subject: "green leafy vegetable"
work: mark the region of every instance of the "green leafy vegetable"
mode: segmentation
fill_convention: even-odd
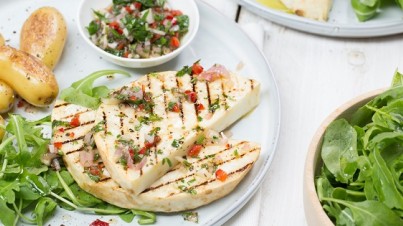
[[[130,76],[130,74],[124,71],[118,70],[102,70],[93,73],[79,81],[75,82],[68,88],[61,91],[60,97],[61,99],[71,103],[83,106],[94,109],[97,109],[101,102],[100,98],[107,97],[109,90],[106,86],[102,86],[93,88],[93,84],[95,80],[103,76],[106,76],[114,74],[121,74],[126,76]]]
[[[351,120],[341,119],[336,120],[330,124],[325,133],[321,151],[321,156],[324,163],[320,175],[315,181],[317,193],[324,209],[330,217],[338,225],[403,225],[403,150],[402,146],[403,140],[403,96],[402,75],[396,72],[390,89],[379,95],[357,110],[352,116]]]

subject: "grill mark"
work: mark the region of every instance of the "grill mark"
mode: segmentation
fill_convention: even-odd
[[[81,147],[75,150],[73,150],[65,153],[63,154],[68,155],[83,151],[84,151],[84,146],[81,146]]]
[[[74,113],[74,114],[67,115],[59,118],[59,121],[63,119],[70,118],[70,117],[74,117],[76,115],[80,115],[94,110],[90,109],[86,109],[86,110]]]
[[[164,103],[165,115],[168,115],[168,108],[167,99],[166,90],[165,83],[164,81],[160,81],[162,82],[162,88],[164,100]]]
[[[194,76],[192,74],[191,76],[191,80],[192,87],[192,91],[196,93],[197,96],[198,93],[196,91],[196,86],[195,82],[192,82],[194,80]],[[197,118],[199,117],[199,113],[197,109],[198,103],[197,99],[196,102],[195,101],[194,106],[196,117]]]
[[[178,178],[172,181],[169,181],[165,183],[161,184],[157,186],[148,188],[141,193],[144,193],[148,192],[154,190],[155,190],[161,187],[177,182],[186,179],[184,178],[188,178],[193,176],[197,173],[194,173],[187,175],[183,177]],[[216,165],[219,166],[220,166],[231,161],[232,161],[238,157],[234,157],[232,158],[222,162],[219,164]],[[257,147],[249,152],[245,153],[239,157],[238,158],[242,158],[244,156],[257,150]],[[239,169],[233,172],[228,173],[228,175],[234,174],[234,173],[238,172]],[[247,166],[254,163],[252,162],[253,163],[249,163],[245,166]],[[245,169],[241,170],[243,171]],[[246,167],[242,167],[244,168]],[[174,169],[173,171],[175,171]],[[170,172],[172,172],[171,170]]]
[[[101,179],[96,183],[102,183],[112,180],[112,178],[110,177],[106,177]]]
[[[254,88],[254,81],[251,79],[249,79],[251,88],[252,91]]]
[[[208,106],[207,109],[210,109],[211,107],[211,101],[210,90],[209,83],[206,81],[205,83],[207,91]]]
[[[102,115],[104,123],[104,134],[107,134],[108,133],[107,120],[106,114],[105,111],[102,111]]]
[[[66,102],[65,103],[59,104],[54,106],[54,109],[61,107],[70,105],[70,103]]]
[[[187,188],[187,190],[191,190],[199,188],[199,187],[207,185],[213,182],[217,181],[217,178],[213,178],[215,179],[211,179],[200,184],[195,185]],[[248,163],[248,164],[241,168],[227,174],[229,176],[233,175],[234,174],[239,173],[244,171],[252,165],[254,163]],[[175,193],[170,193],[168,196],[170,197],[171,196],[175,195]]]
[[[79,126],[75,127],[66,127],[65,126],[64,131],[68,131],[74,129],[79,128],[83,126],[88,125],[95,123],[95,120],[90,120],[92,121],[88,121],[80,124]]]
[[[81,140],[86,136],[84,135],[77,137],[73,139],[67,140],[60,142],[63,144],[71,143],[76,141]]]
[[[227,95],[225,93],[225,86],[222,78],[220,79],[221,83],[222,95],[223,99],[219,101],[222,102],[225,110],[227,110],[228,106],[227,99]]]
[[[180,98],[178,98],[178,104],[180,109],[180,113],[179,114],[181,118],[182,122],[182,124],[183,126],[185,122],[184,121],[183,107],[182,103],[182,99]],[[176,83],[176,87],[179,91],[180,86],[179,81],[177,76],[175,76]]]
[[[125,133],[123,127],[124,129],[124,119],[123,118],[125,117],[119,117],[120,123],[120,131],[121,135],[124,135]],[[121,115],[119,116],[121,116],[125,115],[121,110],[119,114]]]

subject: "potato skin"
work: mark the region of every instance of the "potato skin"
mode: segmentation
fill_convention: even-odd
[[[9,111],[12,107],[14,103],[15,96],[14,94],[14,90],[8,85],[4,82],[0,80],[0,113],[4,113]]]
[[[5,133],[5,130],[1,128],[0,129],[0,142],[3,138]],[[5,121],[3,117],[0,115],[0,123],[1,125],[5,125]]]
[[[23,25],[20,37],[20,50],[28,53],[36,57],[52,70],[53,70],[60,58],[67,38],[67,27],[64,19],[61,13],[56,8],[50,7],[42,7],[33,12],[27,19]]]
[[[42,107],[50,105],[57,96],[59,90],[57,82],[53,73],[46,65],[27,53],[20,51],[9,46],[0,46],[0,69],[0,80],[4,81],[15,90],[17,94],[29,103],[35,106]]]

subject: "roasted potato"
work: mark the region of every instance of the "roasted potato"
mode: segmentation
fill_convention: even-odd
[[[20,50],[28,53],[36,57],[52,70],[58,62],[62,53],[67,37],[67,27],[64,19],[61,13],[56,9],[52,7],[42,7],[33,12],[27,19],[23,25],[20,37]]]
[[[9,46],[0,46],[0,79],[8,84],[22,98],[32,105],[41,107],[50,105],[57,96],[59,90],[57,82],[52,71],[43,63],[29,54],[13,48]]]
[[[0,129],[0,142],[3,138],[5,133],[5,130],[1,128]],[[1,115],[0,116],[0,124],[4,126],[5,125],[5,121]]]
[[[11,109],[14,103],[14,93],[13,89],[4,82],[0,80],[0,113],[4,113]],[[4,39],[2,35],[0,33],[0,46],[4,45]]]

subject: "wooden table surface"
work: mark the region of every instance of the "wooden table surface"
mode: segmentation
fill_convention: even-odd
[[[324,118],[343,103],[356,96],[371,90],[389,86],[395,71],[400,68],[403,72],[403,34],[377,38],[355,39],[324,37],[298,31],[275,24],[241,7],[239,11],[238,24],[258,23],[264,28],[265,34],[263,51],[273,71],[279,90],[281,102],[281,130],[275,157],[261,188],[262,195],[259,222],[259,226],[278,225],[306,225],[303,204],[303,173],[306,154],[311,139]],[[235,20],[238,8],[237,2],[233,0],[203,0],[219,10],[228,17]]]

